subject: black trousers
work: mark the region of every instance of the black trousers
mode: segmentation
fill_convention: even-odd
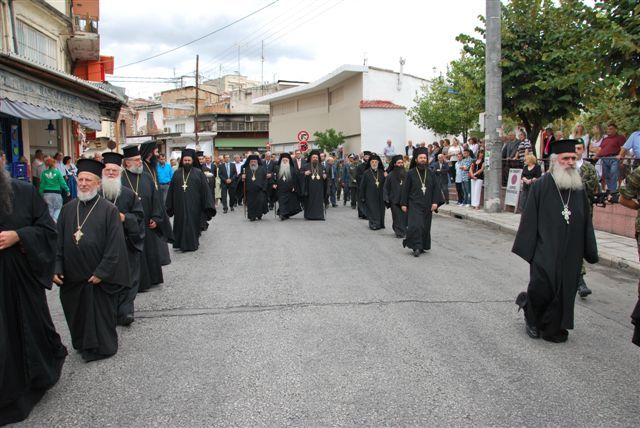
[[[229,185],[223,182],[221,182],[221,200],[223,207],[224,211],[228,210],[231,194],[232,192],[229,191]]]
[[[458,199],[458,203],[462,203],[464,200],[464,193],[462,185],[462,183],[455,182]]]

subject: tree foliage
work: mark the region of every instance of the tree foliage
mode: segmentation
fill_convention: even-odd
[[[345,142],[345,138],[342,132],[336,132],[336,129],[330,128],[323,132],[318,131],[313,134],[316,139],[315,143],[321,150],[325,151],[330,152],[336,149]]]

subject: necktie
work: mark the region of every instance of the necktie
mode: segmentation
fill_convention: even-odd
[[[229,164],[224,164],[226,165],[227,179],[230,175],[230,173]]]

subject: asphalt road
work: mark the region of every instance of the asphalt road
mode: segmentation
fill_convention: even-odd
[[[23,426],[93,426],[98,427],[205,426],[637,426],[639,419],[640,349],[631,344],[629,316],[635,302],[636,279],[604,267],[590,267],[587,281],[595,293],[585,301],[577,301],[575,325],[565,345],[529,339],[513,299],[527,285],[528,265],[510,252],[513,237],[456,219],[439,217],[433,223],[433,250],[416,260],[393,235],[389,216],[386,230],[372,232],[349,207],[330,208],[326,222],[310,222],[298,217],[282,223],[271,216],[250,224],[239,211],[216,216],[212,228],[203,235],[198,253],[173,253],[173,263],[165,269],[165,285],[137,297],[137,320],[130,328],[120,328],[120,352],[111,359],[86,364],[72,351],[59,384],[48,393]],[[56,290],[48,294],[55,323],[68,347],[72,348]]]

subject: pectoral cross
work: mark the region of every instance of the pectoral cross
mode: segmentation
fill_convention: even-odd
[[[564,208],[561,214],[564,218],[567,224],[569,224],[570,216],[572,214],[570,210],[569,211],[568,206],[564,206]]]
[[[426,187],[424,184],[421,188],[421,189],[423,193],[424,196],[426,193],[427,188]]]
[[[184,182],[182,186],[180,187],[182,187],[184,192],[186,192],[186,191],[188,187],[188,186],[186,182]]]
[[[83,236],[83,233],[79,227],[76,232],[73,235],[75,239],[76,243],[77,245]]]

